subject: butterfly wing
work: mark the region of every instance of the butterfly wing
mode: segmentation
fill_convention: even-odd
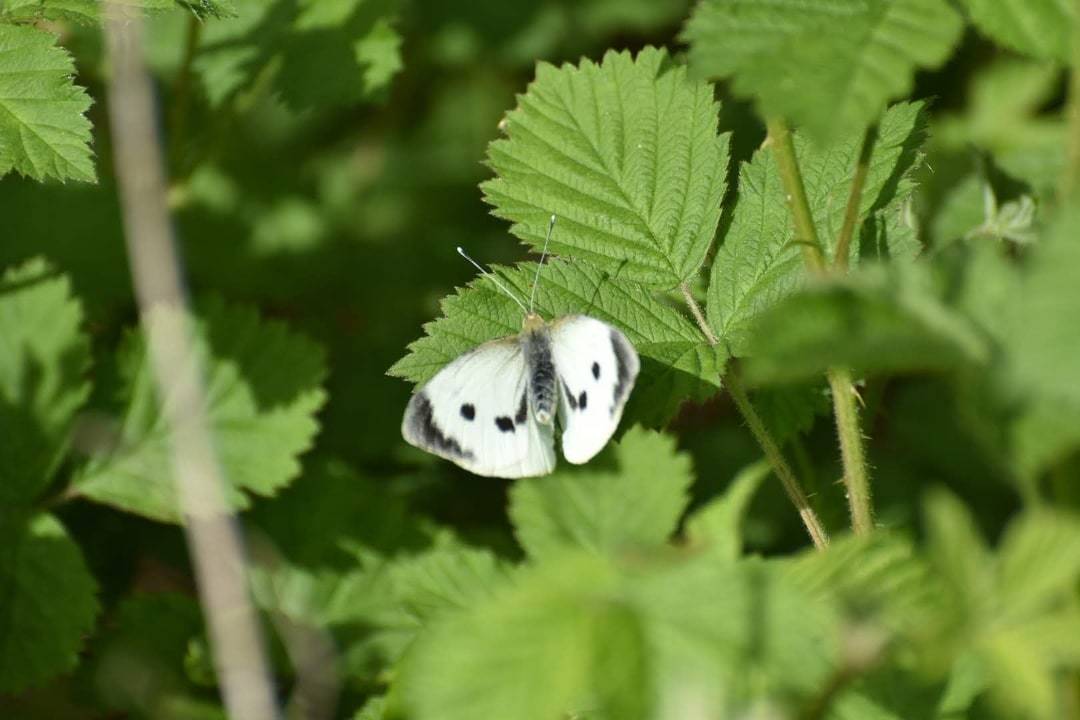
[[[596,319],[581,314],[563,317],[552,324],[550,333],[553,360],[558,380],[560,401],[559,412],[564,430],[562,437],[563,454],[567,461],[577,464],[586,462],[602,449],[616,429],[640,368],[639,358],[633,346],[620,331]]]
[[[452,361],[413,395],[407,407],[402,424],[402,434],[410,444],[449,460],[477,475],[511,478],[536,476],[550,473],[555,465],[552,428],[538,424],[529,410],[527,396],[527,369],[523,353],[516,336],[484,344]]]

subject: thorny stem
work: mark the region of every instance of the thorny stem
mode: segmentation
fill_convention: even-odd
[[[836,367],[826,372],[832,391],[837,428],[844,469],[844,478],[853,530],[858,534],[868,533],[873,527],[871,496],[863,449],[863,441],[855,399],[855,391],[848,371]],[[774,118],[767,122],[768,133],[792,215],[798,239],[802,247],[804,262],[812,274],[822,276],[826,268],[819,240],[799,168],[790,130],[782,119]],[[860,199],[848,201],[858,207]]]
[[[773,470],[780,480],[789,498],[797,510],[815,547],[823,550],[828,544],[827,534],[790,466],[750,401],[736,369],[732,368],[725,376],[725,383],[734,402],[766,456]],[[698,304],[687,286],[679,286],[687,305],[710,345],[717,345],[719,341],[708,324]]]
[[[843,223],[836,245],[834,263],[835,267],[842,272],[846,272],[848,266],[850,247],[859,218],[860,214],[862,195],[869,169],[870,161],[877,136],[876,126],[871,126],[866,130],[859,155],[845,212]]]

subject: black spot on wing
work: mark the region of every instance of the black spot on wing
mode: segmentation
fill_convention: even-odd
[[[582,391],[577,401],[578,405],[581,410],[585,410],[587,403],[587,395],[585,391]]]
[[[413,397],[411,403],[413,410],[408,420],[410,434],[419,440],[421,445],[442,454],[461,459],[471,460],[475,457],[471,451],[463,449],[458,440],[445,434],[434,420],[432,404],[425,394],[421,393]]]
[[[592,374],[595,380],[599,380],[600,374],[601,369],[599,363],[594,361],[591,368]]]
[[[613,416],[616,409],[623,401],[628,390],[631,379],[630,364],[630,354],[618,332],[612,329],[610,337],[616,365],[616,381],[613,394],[613,401],[609,411]]]
[[[495,418],[495,423],[498,429],[502,432],[515,432],[515,427],[513,419],[507,416],[499,416]]]
[[[472,421],[475,417],[475,408],[472,404],[466,403],[461,406],[460,411],[461,416],[468,421]]]
[[[522,395],[518,409],[514,417],[514,422],[519,425],[523,424],[526,422],[528,414],[527,397],[527,389]]]

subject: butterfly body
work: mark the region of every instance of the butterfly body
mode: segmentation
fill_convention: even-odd
[[[511,478],[549,474],[555,467],[554,428],[556,417],[562,427],[563,456],[571,463],[585,463],[607,443],[617,426],[640,367],[638,357],[632,345],[619,330],[585,315],[567,315],[549,324],[533,312],[526,314],[520,334],[485,343],[453,360],[417,391],[410,401],[402,422],[402,434],[409,443],[452,461],[475,474]]]

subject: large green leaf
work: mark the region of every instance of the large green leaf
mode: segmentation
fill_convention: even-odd
[[[743,518],[755,493],[771,471],[770,466],[762,460],[744,468],[733,478],[730,485],[722,495],[712,500],[689,515],[685,524],[686,541],[693,547],[704,547],[718,557],[733,561],[741,555],[743,546],[742,527]]]
[[[690,43],[690,63],[699,73],[716,78],[734,77],[735,92],[757,99],[765,115],[786,117],[821,141],[862,130],[879,116],[890,99],[908,94],[916,68],[938,66],[947,58],[960,36],[962,20],[945,0],[835,0],[808,3],[801,0],[706,0],[699,5],[688,22],[682,38]]]
[[[314,416],[326,398],[321,386],[325,370],[321,348],[310,341],[289,331],[282,323],[262,321],[253,310],[230,307],[216,301],[207,304],[194,335],[203,364],[208,404],[207,415],[228,487],[226,491],[231,506],[242,509],[250,503],[244,491],[260,495],[272,495],[300,473],[298,455],[310,446],[319,426]],[[170,457],[171,433],[162,414],[143,334],[130,334],[117,356],[121,387],[112,409],[121,421],[116,438],[97,450],[75,480],[74,489],[86,497],[158,520],[178,522],[181,518],[173,483]]]
[[[560,218],[550,243],[553,253],[583,258],[620,277],[669,289],[694,277],[710,246],[719,220],[728,164],[728,135],[717,136],[718,108],[711,85],[687,79],[685,69],[672,63],[665,52],[648,47],[633,58],[629,53],[608,52],[599,66],[585,59],[578,67],[538,65],[536,79],[505,119],[506,138],[491,143],[488,161],[498,176],[482,185],[486,200],[495,207],[494,214],[514,223],[510,231],[536,248],[542,246],[550,215]]]
[[[644,363],[627,414],[658,425],[667,420],[679,403],[688,398],[704,398],[716,392],[726,357],[720,349],[710,346],[696,327],[680,311],[654,298],[647,287],[604,272],[583,261],[567,262],[557,260],[544,265],[537,294],[537,311],[549,319],[572,313],[584,313],[620,328],[634,345]],[[408,354],[389,369],[389,374],[424,383],[448,362],[482,342],[520,332],[522,312],[512,300],[486,280],[480,279],[442,302],[444,317],[425,325],[426,336],[410,344]],[[527,297],[537,269],[532,263],[496,270],[520,296]]]
[[[93,182],[96,178],[90,146],[91,125],[85,114],[92,102],[84,89],[74,84],[72,80],[75,70],[72,58],[63,48],[57,46],[55,35],[33,27],[0,24],[0,177],[14,171],[37,180],[52,178]]]
[[[765,147],[741,168],[737,199],[730,227],[712,265],[707,300],[707,318],[719,338],[735,356],[746,354],[748,337],[757,315],[788,295],[804,281],[804,270],[784,192],[771,148]],[[918,242],[911,234],[904,234],[903,206],[914,187],[911,174],[921,161],[921,146],[926,135],[922,103],[901,103],[891,108],[881,119],[860,202],[860,222],[855,231],[851,251],[853,261],[861,255],[911,258],[918,252]],[[828,261],[833,257],[861,147],[861,134],[847,136],[827,146],[815,145],[796,135],[795,144],[813,217]]]
[[[688,456],[676,453],[673,440],[663,435],[634,428],[626,433],[613,451],[615,469],[605,469],[603,460],[595,461],[596,468],[563,469],[549,477],[519,480],[511,490],[509,511],[518,539],[529,555],[538,559],[567,547],[578,547],[597,552],[615,553],[662,545],[673,532],[688,500],[687,490],[692,480],[691,462]]]
[[[947,306],[926,267],[897,265],[890,268],[872,267],[841,279],[809,286],[764,313],[756,324],[746,369],[748,382],[778,382],[817,377],[832,367],[848,367],[860,373],[892,373],[931,370],[970,369],[987,365],[991,354],[988,345],[967,318]]]
[[[0,513],[0,606],[0,693],[12,693],[40,683],[75,666],[84,636],[90,631],[98,611],[97,588],[78,548],[55,517],[43,514],[28,518],[9,513]]]
[[[1034,57],[1058,60],[1064,62],[1070,62],[1070,40],[1072,36],[1075,14],[1075,4],[1068,0],[960,0],[978,29],[997,42],[1009,48]]]
[[[83,314],[81,304],[71,296],[70,281],[38,258],[10,270],[0,276],[0,429],[0,503],[30,503],[45,488],[54,469],[65,451],[74,416],[89,395],[89,384],[84,377],[90,361],[89,344],[81,329]]]

